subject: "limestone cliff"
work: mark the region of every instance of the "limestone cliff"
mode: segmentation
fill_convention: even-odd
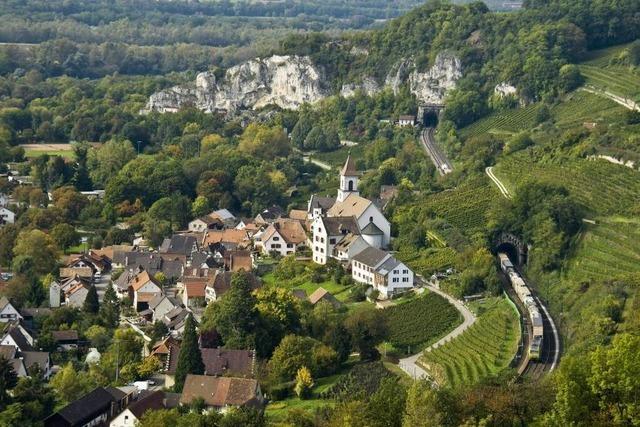
[[[293,56],[273,56],[268,58],[250,60],[228,69],[222,78],[218,80],[212,72],[199,73],[194,84],[173,87],[151,95],[144,111],[175,112],[184,107],[192,106],[207,112],[219,111],[233,114],[273,104],[286,109],[296,109],[305,103],[314,103],[332,94],[326,88],[331,86],[326,80],[322,67],[315,65],[309,57]],[[414,60],[406,59],[398,63],[387,75],[384,84],[397,93],[402,85],[408,84],[410,91],[416,96],[419,103],[429,103],[442,104],[447,91],[455,87],[457,80],[463,75],[460,61],[455,55],[442,51],[437,57],[432,67],[425,72],[418,72]],[[363,76],[359,83],[347,83],[342,86],[340,94],[345,97],[353,96],[359,89],[368,95],[373,95],[381,90],[381,86],[373,77]]]
[[[150,98],[144,111],[174,112],[186,106],[193,106],[207,112],[220,111],[234,113],[240,110],[260,108],[270,104],[274,104],[287,109],[296,109],[305,103],[314,103],[329,95],[323,86],[324,74],[322,69],[314,65],[308,57],[290,56],[273,56],[268,58],[250,60],[228,69],[221,80],[217,81],[213,73],[205,72],[198,75],[194,85],[176,86],[154,94]]]

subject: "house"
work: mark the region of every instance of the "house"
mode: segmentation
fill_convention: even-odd
[[[154,391],[140,394],[137,400],[131,404],[111,421],[109,427],[135,427],[147,411],[155,411],[163,409],[175,407],[178,403],[174,393],[167,393],[163,391]]]
[[[35,324],[34,320],[45,317],[51,315],[53,311],[49,308],[21,308],[20,313],[23,319],[23,323],[27,329],[32,329]]]
[[[67,350],[76,349],[78,346],[79,339],[78,332],[74,330],[61,330],[57,331],[53,331],[52,334],[54,340],[58,346],[59,349]]]
[[[133,251],[124,253],[122,257],[123,268],[136,274],[143,269],[154,276],[161,271],[170,281],[175,280],[182,276],[184,267],[186,263],[186,256],[182,254],[158,253]]]
[[[178,299],[161,294],[155,297],[150,301],[148,305],[149,309],[153,312],[152,319],[153,322],[160,321],[164,318],[165,315],[176,308],[181,307],[181,303]]]
[[[192,253],[199,251],[198,240],[195,236],[189,235],[179,235],[174,235],[170,238],[164,239],[159,249],[159,253],[166,254],[176,254],[185,256],[186,258],[190,258]]]
[[[283,218],[279,218],[272,223],[261,233],[255,236],[255,244],[264,254],[276,253],[282,256],[286,256],[295,253],[307,245],[307,235],[300,221]]]
[[[124,268],[123,262],[125,253],[133,251],[134,246],[130,245],[111,245],[98,250],[96,249],[90,251],[98,256],[103,255],[108,258],[111,262],[111,267],[114,269],[120,269]]]
[[[257,381],[253,379],[229,377],[217,377],[201,375],[194,375],[190,374],[186,377],[180,402],[183,405],[190,405],[195,399],[202,399],[206,407],[225,413],[228,409],[236,407],[243,407],[262,408],[264,404],[264,399],[262,395],[260,387]]]
[[[331,304],[336,308],[339,308],[342,304],[333,295],[323,288],[320,287],[310,295],[308,299],[310,303],[314,306],[321,301],[325,301]]]
[[[67,262],[66,267],[72,269],[91,268],[94,274],[99,273],[101,274],[111,269],[111,260],[107,256],[91,251],[87,254],[72,255]]]
[[[308,205],[307,214],[307,218],[309,221],[313,220],[318,217],[323,215],[334,205],[336,201],[336,197],[325,197],[314,195],[312,195],[309,201]]]
[[[34,339],[23,326],[18,323],[11,325],[5,330],[4,334],[0,340],[0,345],[7,345],[11,346],[16,347],[18,351],[34,351]]]
[[[398,119],[397,124],[399,126],[415,126],[416,122],[415,116],[413,115],[400,115]]]
[[[205,298],[207,303],[214,301],[218,299],[231,288],[233,273],[228,271],[223,271],[217,270],[215,274],[209,277],[206,284],[205,293]],[[258,279],[253,274],[249,273],[248,276],[252,289],[258,289],[261,285]]]
[[[224,228],[224,224],[222,220],[216,217],[216,218],[209,215],[206,215],[195,219],[189,222],[188,227],[189,232],[204,232],[208,230],[221,230]]]
[[[202,348],[200,349],[204,366],[204,375],[208,376],[227,377],[231,376],[241,378],[253,378],[256,372],[256,360],[255,351],[251,350],[240,350],[216,348]],[[175,382],[175,373],[180,354],[180,345],[171,346],[166,362],[165,383],[166,387],[172,386]]]
[[[88,266],[81,267],[61,267],[59,270],[59,275],[61,279],[64,279],[77,277],[85,279],[92,280],[96,271],[92,267]]]
[[[243,270],[248,272],[253,269],[253,258],[250,251],[237,249],[235,250],[227,251],[224,255],[222,261],[224,269],[228,271],[235,272],[241,271]]]
[[[83,283],[79,283],[67,289],[64,293],[65,304],[71,307],[82,308],[89,292],[89,286]]]
[[[319,216],[312,222],[312,232],[313,236],[312,245],[312,251],[313,261],[318,264],[326,264],[328,259],[333,256],[335,246],[349,235],[360,235],[360,229],[354,216],[346,217],[333,217]]]
[[[303,210],[296,209],[292,209],[289,211],[289,215],[288,215],[290,219],[299,221],[302,223],[306,222],[308,218],[307,217],[307,211]]]
[[[146,271],[141,271],[133,277],[133,278],[129,283],[129,296],[133,302],[133,306],[138,312],[149,308],[149,302],[155,298],[163,294],[162,285]]]
[[[276,221],[276,220],[285,216],[285,211],[277,205],[273,205],[267,208],[261,212],[256,216],[254,220],[256,224],[261,225],[267,225]]]
[[[207,247],[217,243],[222,243],[225,247],[229,248],[228,244],[232,244],[233,248],[240,247],[250,247],[251,241],[246,230],[232,229],[227,229],[223,230],[211,230],[206,232],[204,236],[202,246]]]
[[[403,293],[413,288],[414,284],[414,273],[404,264],[388,253],[379,249],[372,247],[368,247],[353,258],[351,263],[352,269],[352,277],[355,281],[373,286],[373,288],[379,291],[381,299],[385,299],[390,298],[395,295]]]
[[[180,341],[170,335],[169,336],[160,341],[153,344],[149,357],[156,357],[161,363],[163,367],[163,371],[167,370],[169,366],[169,360],[173,347],[180,347]],[[164,385],[168,387],[167,383]]]
[[[206,305],[205,296],[205,290],[207,286],[207,278],[195,278],[185,281],[182,293],[182,301],[185,307],[189,308],[202,307]]]
[[[10,302],[5,296],[0,299],[0,323],[5,323],[17,320],[22,319],[22,317],[18,311]]]
[[[225,209],[219,209],[209,214],[213,218],[218,218],[224,223],[226,227],[234,227],[237,223],[237,219],[229,210]]]
[[[107,425],[108,421],[121,412],[126,403],[122,401],[127,399],[126,394],[118,389],[98,387],[81,398],[64,407],[44,420],[44,427],[84,427],[103,426]]]
[[[191,314],[189,311],[182,307],[176,307],[176,308],[165,314],[162,320],[161,320],[169,330],[179,334],[183,333],[186,320],[187,316]]]
[[[334,258],[342,262],[348,263],[354,256],[369,246],[369,245],[365,240],[362,235],[349,233],[335,245],[332,253]]]
[[[9,224],[13,224],[15,221],[15,213],[3,206],[4,207],[0,207],[0,225]]]
[[[17,356],[21,359],[27,374],[28,375],[36,366],[40,371],[44,379],[50,379],[52,372],[52,366],[49,352],[33,351],[20,351]]]

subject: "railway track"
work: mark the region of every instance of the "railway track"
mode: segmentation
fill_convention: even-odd
[[[523,372],[522,376],[533,379],[538,379],[547,373],[553,371],[557,365],[559,354],[559,341],[556,328],[546,309],[542,309],[541,313],[543,321],[544,335],[542,347],[539,360],[530,360]],[[541,307],[544,307],[537,296],[535,299]]]
[[[452,165],[436,144],[434,134],[436,133],[434,128],[429,127],[423,130],[420,137],[422,145],[441,175],[445,175],[453,171]]]

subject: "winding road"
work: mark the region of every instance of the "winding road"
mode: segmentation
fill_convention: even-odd
[[[436,287],[421,279],[425,288],[447,299],[462,315],[464,320],[461,324],[445,336],[419,353],[413,355],[399,360],[399,367],[410,376],[415,379],[429,378],[428,373],[420,366],[416,363],[422,354],[438,347],[452,340],[460,335],[476,321],[476,317],[463,303],[442,291]]]
[[[453,168],[450,162],[437,145],[434,135],[435,135],[435,129],[431,127],[423,129],[420,139],[422,145],[436,167],[441,175],[445,175],[452,172]]]

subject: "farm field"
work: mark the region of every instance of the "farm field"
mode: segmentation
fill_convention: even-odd
[[[598,220],[596,225],[586,224],[578,242],[575,253],[567,268],[566,275],[576,282],[592,280],[605,280],[631,273],[640,273],[640,219],[614,218]]]
[[[447,384],[453,386],[464,384],[473,384],[487,377],[497,374],[507,368],[516,352],[520,338],[520,329],[518,315],[506,299],[502,298],[496,300],[478,319],[471,327],[460,336],[448,343],[434,350],[427,352],[421,357],[420,362],[431,374],[439,384]]]
[[[22,144],[21,146],[25,151],[25,156],[28,158],[36,157],[45,154],[52,156],[60,156],[66,158],[71,158],[74,156],[73,149],[71,144]]]
[[[640,201],[640,173],[632,169],[610,163],[604,160],[588,160],[584,159],[572,160],[561,163],[536,163],[528,159],[526,152],[510,156],[499,162],[495,169],[495,174],[508,188],[513,193],[516,186],[532,178],[540,181],[564,185],[575,198],[590,214],[598,216],[621,215],[630,215],[637,214],[638,205]]]
[[[456,327],[462,322],[462,317],[455,307],[444,298],[434,293],[427,293],[426,295],[416,298],[405,303],[393,306],[384,310],[389,328],[389,343],[398,350],[404,351],[410,349],[409,353],[413,353],[437,340]]]
[[[487,133],[509,135],[535,127],[535,115],[538,104],[532,104],[523,108],[518,108],[504,111],[496,112],[474,123],[467,127],[460,130],[460,134],[464,139],[481,135]]]

